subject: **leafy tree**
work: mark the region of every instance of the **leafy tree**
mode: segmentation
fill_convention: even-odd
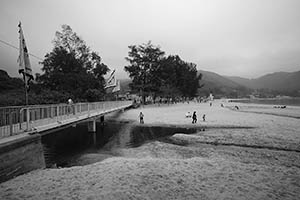
[[[160,85],[159,83],[160,88],[159,93],[163,96],[168,95],[166,96],[171,96],[171,94],[175,96],[181,96],[181,94],[177,86],[179,85],[180,74],[178,70],[180,67],[179,65],[181,61],[179,57],[180,56],[168,56],[168,57],[161,60],[160,66],[156,74],[156,76],[160,81]]]
[[[186,62],[180,59],[179,55],[173,56],[164,57],[165,53],[157,46],[155,46],[149,42],[146,44],[129,46],[130,50],[126,59],[131,64],[123,68],[129,73],[129,75],[132,80],[131,88],[137,92],[142,92],[143,99],[145,100],[145,93],[150,94],[151,93],[154,97],[158,94],[164,96],[182,96],[191,97],[196,95],[199,87],[199,81],[203,75],[197,75],[197,70],[195,64]]]
[[[149,93],[158,90],[159,80],[156,79],[155,73],[159,67],[160,62],[164,55],[164,51],[161,51],[160,47],[153,45],[150,40],[147,44],[129,46],[130,51],[129,51],[128,55],[125,59],[131,64],[124,67],[125,71],[129,73],[129,75],[132,80],[131,88],[137,92],[141,92],[145,103],[145,93]]]
[[[67,25],[62,25],[62,32],[56,31],[56,37],[53,42],[54,46],[53,50],[45,55],[45,59],[40,63],[43,65],[42,70],[45,73],[38,76],[37,80],[42,86],[51,90],[62,92],[70,94],[72,98],[79,100],[84,100],[88,99],[97,100],[101,99],[101,93],[103,96],[104,90],[103,86],[105,82],[103,77],[109,70],[108,66],[101,62],[101,58],[97,52],[91,51],[84,41]],[[91,98],[91,89],[94,94],[98,94],[99,98]],[[99,90],[96,92],[93,90]]]
[[[192,97],[195,96],[199,87],[199,81],[202,77],[202,75],[197,75],[197,73],[196,64],[192,63],[188,63],[180,59],[179,55],[174,56],[170,55],[162,60],[161,63],[159,71],[157,74],[158,77],[160,77],[163,88],[169,88],[169,93],[174,94],[177,96],[181,95],[182,96]]]

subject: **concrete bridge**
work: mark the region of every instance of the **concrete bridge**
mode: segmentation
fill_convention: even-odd
[[[80,122],[85,121],[89,121],[88,128],[95,132],[96,119],[107,114],[115,111],[122,110],[132,105],[132,101],[105,101],[103,102],[84,103],[66,104],[36,105],[24,107],[20,106],[10,107],[6,107],[0,108],[0,139],[16,135],[23,133],[27,133],[31,134],[36,132],[44,134],[49,132],[58,130],[67,126],[73,125]]]

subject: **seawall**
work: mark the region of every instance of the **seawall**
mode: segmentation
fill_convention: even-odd
[[[3,182],[17,176],[33,170],[38,169],[45,168],[45,161],[41,141],[41,137],[38,133],[33,135],[27,135],[19,136],[11,140],[5,141],[0,143],[0,182]]]

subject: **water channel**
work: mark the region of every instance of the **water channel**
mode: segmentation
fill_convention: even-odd
[[[42,136],[42,141],[46,165],[49,168],[79,166],[101,161],[107,158],[115,156],[122,156],[114,149],[125,148],[134,148],[142,145],[148,142],[165,140],[172,135],[178,132],[185,133],[195,133],[196,129],[152,126],[151,127],[135,125],[131,122],[127,121],[123,121],[107,120],[104,124],[99,122],[97,124],[97,133],[92,133],[88,132],[87,123],[83,123],[73,127],[69,127],[65,129]]]

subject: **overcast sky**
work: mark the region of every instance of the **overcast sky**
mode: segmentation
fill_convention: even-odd
[[[124,59],[128,54],[128,45],[145,43],[150,40],[168,54],[178,54],[183,60],[196,63],[198,69],[211,71],[224,75],[231,75],[249,78],[255,78],[265,74],[280,71],[300,71],[300,0],[79,0],[0,0],[0,39],[18,47],[18,22],[21,21],[29,52],[41,58],[54,47],[52,43],[56,31],[61,29],[61,25],[66,24],[70,25],[75,32],[83,38],[91,49],[98,52],[105,63],[112,69],[116,69],[120,79],[128,76],[123,70],[128,63]],[[0,68],[6,70],[12,76],[19,76],[17,63],[18,51],[0,42]],[[34,73],[41,72],[41,66],[38,59],[30,57]]]

